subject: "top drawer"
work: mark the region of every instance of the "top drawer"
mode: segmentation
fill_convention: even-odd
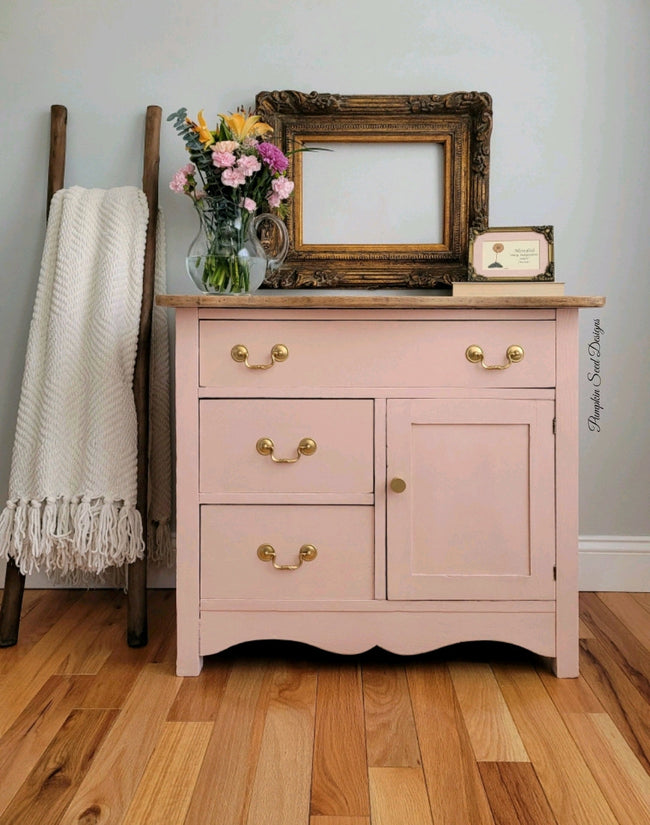
[[[200,385],[238,388],[321,387],[553,387],[555,383],[555,322],[551,320],[391,321],[300,320],[276,321],[201,320],[200,325]],[[472,344],[482,349],[486,366],[507,364],[506,351],[512,344],[524,348],[524,359],[503,370],[487,370],[479,363],[470,363],[464,354]],[[245,347],[250,367],[271,365],[268,369],[254,369],[233,359],[231,350],[238,345]],[[288,349],[287,360],[273,362],[271,351],[279,343]]]

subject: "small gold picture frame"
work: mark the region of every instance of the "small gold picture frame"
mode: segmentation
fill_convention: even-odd
[[[528,227],[496,227],[483,230],[470,230],[469,251],[468,281],[554,281],[553,226]]]

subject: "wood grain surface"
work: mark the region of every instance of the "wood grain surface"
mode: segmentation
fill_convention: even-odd
[[[647,594],[581,594],[580,678],[557,680],[544,660],[515,647],[493,643],[462,644],[421,656],[403,657],[376,650],[357,656],[338,656],[294,643],[253,641],[206,659],[201,676],[183,679],[175,676],[174,592],[150,591],[150,645],[135,650],[125,645],[122,629],[127,600],[121,592],[51,590],[25,593],[21,630],[27,634],[17,647],[0,651],[0,825],[354,825],[643,825],[650,820],[650,719],[647,688],[650,599]]]
[[[361,674],[359,665],[342,664],[325,666],[319,671],[312,784],[311,813],[315,815],[363,816],[369,814],[369,799]]]
[[[393,664],[384,665],[370,663],[362,668],[367,754],[368,765],[372,767],[416,767],[420,765],[419,747],[406,675],[404,669]]]
[[[345,308],[349,309],[370,308],[378,309],[387,308],[535,308],[578,307],[598,307],[604,305],[606,298],[599,296],[556,296],[454,297],[436,292],[424,295],[415,290],[409,292],[364,290],[362,294],[313,290],[303,292],[275,290],[263,290],[257,293],[242,295],[195,294],[189,295],[157,295],[156,300],[157,305],[175,307],[227,308],[243,307],[258,308]]]

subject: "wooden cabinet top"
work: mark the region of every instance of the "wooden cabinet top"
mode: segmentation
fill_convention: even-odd
[[[181,308],[324,308],[357,309],[424,309],[428,308],[443,309],[503,309],[512,308],[516,309],[582,307],[602,307],[605,303],[604,296],[491,296],[454,297],[430,291],[412,290],[395,291],[387,290],[352,290],[343,292],[327,290],[264,290],[255,293],[242,295],[212,294],[170,295],[157,295],[156,300],[157,305]]]

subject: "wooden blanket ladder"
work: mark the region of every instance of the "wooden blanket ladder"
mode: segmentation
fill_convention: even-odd
[[[137,507],[141,515],[146,534],[148,497],[149,385],[149,367],[151,343],[151,322],[154,294],[156,232],[157,226],[160,131],[162,110],[157,106],[148,106],[146,111],[142,186],[148,202],[149,213],[144,262],[143,294],[133,386],[138,428]],[[128,565],[127,623],[127,641],[130,647],[146,646],[148,639],[147,610],[147,581],[146,574],[147,554],[145,548],[145,558]],[[17,644],[25,581],[13,559],[8,559],[2,605],[0,609],[0,648]],[[52,105],[51,110],[47,204],[48,214],[52,195],[64,186],[66,143],[67,109],[60,105]]]

